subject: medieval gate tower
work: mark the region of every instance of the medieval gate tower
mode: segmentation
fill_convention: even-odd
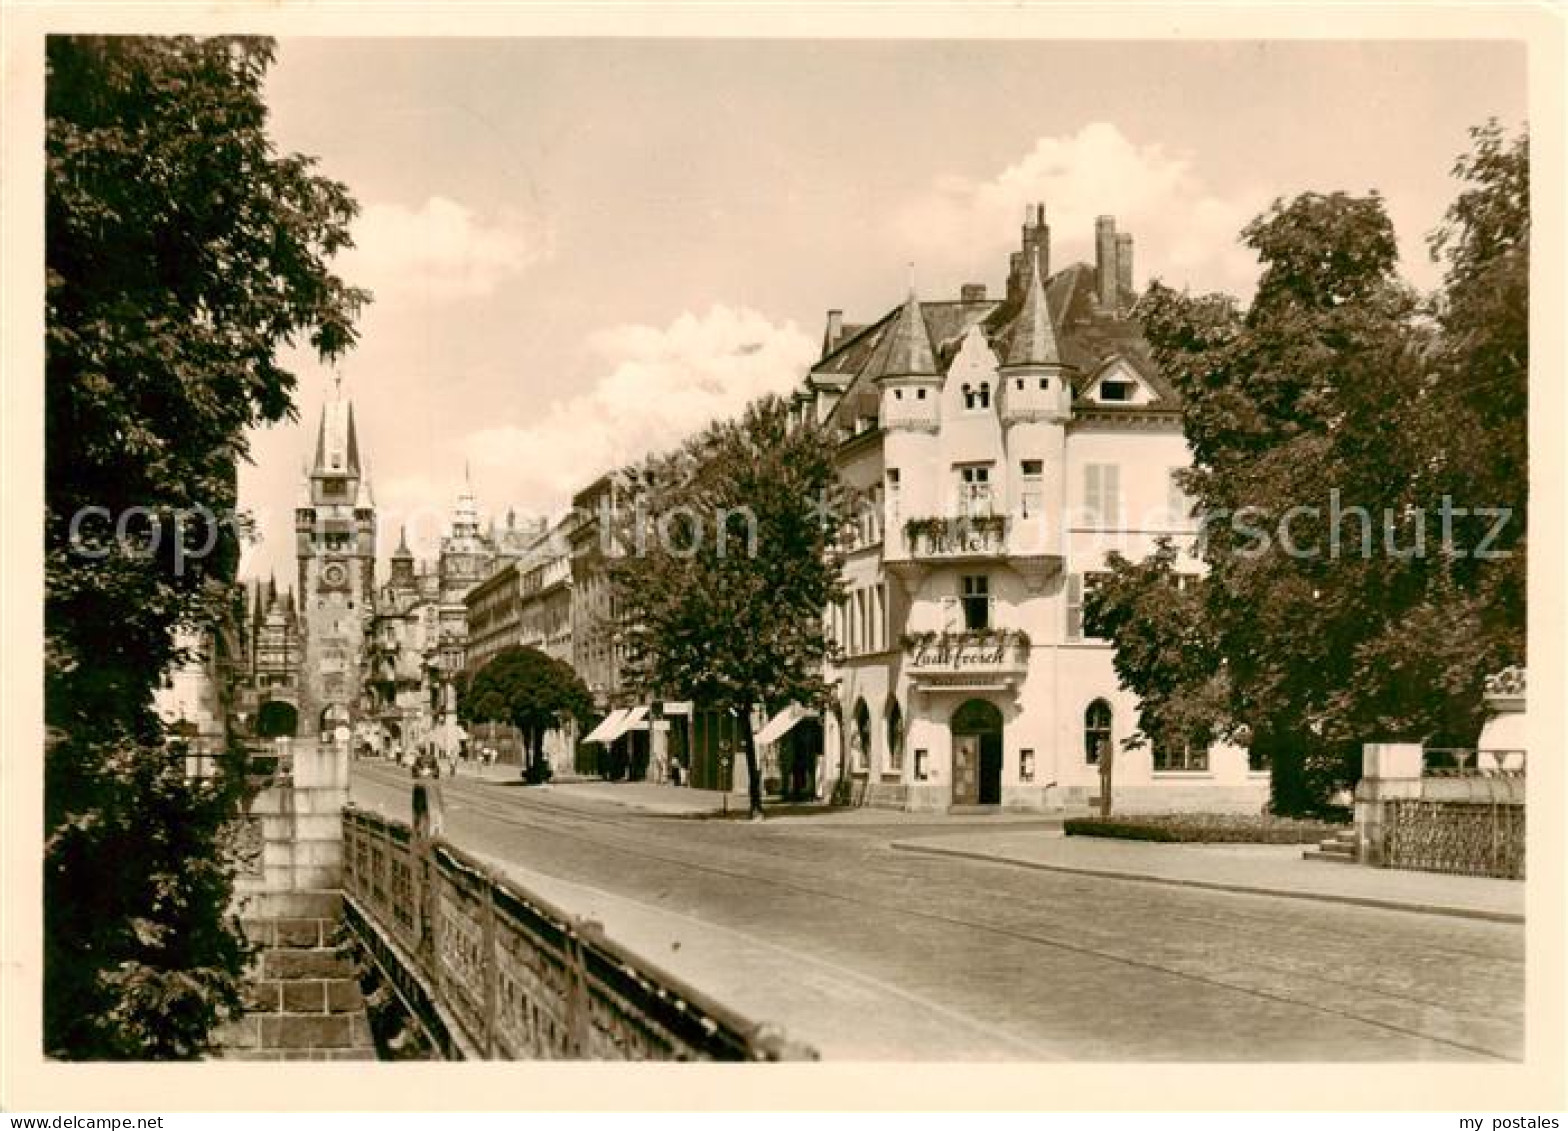
[[[295,517],[303,647],[300,687],[300,734],[340,737],[339,728],[350,728],[358,712],[363,684],[364,633],[372,613],[375,553],[375,510],[368,479],[362,467],[351,402],[343,398],[340,380],[334,398],[323,407],[313,464],[304,479]]]

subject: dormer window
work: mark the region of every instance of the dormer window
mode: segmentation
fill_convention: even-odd
[[[1126,402],[1131,401],[1134,387],[1131,381],[1119,379],[1108,379],[1101,382],[1099,389],[1099,399],[1104,402]]]

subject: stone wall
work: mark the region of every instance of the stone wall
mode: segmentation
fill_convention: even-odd
[[[354,965],[338,948],[342,917],[342,813],[348,790],[348,749],[304,739],[292,744],[292,769],[287,766],[252,798],[245,819],[251,859],[236,884],[236,909],[249,942],[258,948],[246,993],[246,1012],[219,1033],[219,1055],[231,1059],[375,1059],[375,1052]]]

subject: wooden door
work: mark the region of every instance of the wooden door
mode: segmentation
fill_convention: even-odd
[[[953,736],[954,748],[954,779],[952,804],[971,805],[979,802],[979,769],[981,740],[979,735],[962,734]]]

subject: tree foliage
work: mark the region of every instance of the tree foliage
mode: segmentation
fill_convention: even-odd
[[[502,649],[473,676],[459,699],[459,715],[466,722],[494,722],[510,724],[521,732],[528,754],[525,776],[531,781],[544,781],[548,773],[542,758],[544,735],[573,721],[585,722],[592,709],[592,695],[571,666],[532,647],[515,646]]]
[[[772,713],[791,703],[820,704],[829,692],[822,673],[828,648],[823,611],[839,594],[837,477],[830,438],[814,425],[792,421],[788,401],[772,395],[751,403],[740,417],[711,425],[674,452],[654,457],[628,474],[638,487],[611,565],[611,582],[619,606],[632,680],[651,693],[737,712],[753,814],[761,814],[761,782],[752,727],[753,711]]]
[[[1227,295],[1189,296],[1155,284],[1139,306],[1145,333],[1163,370],[1180,392],[1194,463],[1185,484],[1204,518],[1204,578],[1173,600],[1174,554],[1165,546],[1145,563],[1115,562],[1111,581],[1088,600],[1085,616],[1118,643],[1118,675],[1144,699],[1142,734],[1231,734],[1244,724],[1271,763],[1275,810],[1309,812],[1358,772],[1360,745],[1369,741],[1473,742],[1481,721],[1483,674],[1524,658],[1525,391],[1527,382],[1528,152],[1524,136],[1509,143],[1495,123],[1474,131],[1475,150],[1455,167],[1465,185],[1431,244],[1448,259],[1442,292],[1426,303],[1399,280],[1393,228],[1377,195],[1305,194],[1258,217],[1241,235],[1264,266],[1256,294],[1246,309]],[[1481,508],[1510,512],[1498,535],[1496,517]]]
[[[46,560],[45,1043],[50,1055],[77,1058],[196,1057],[224,1010],[235,1006],[244,950],[226,917],[233,877],[225,840],[240,788],[231,772],[206,781],[186,780],[179,747],[168,747],[150,701],[165,672],[185,658],[174,630],[210,631],[231,609],[243,521],[235,518],[237,461],[246,455],[246,429],[292,417],[295,377],[275,359],[280,346],[299,341],[330,357],[354,343],[353,320],[368,295],[345,285],[326,264],[345,245],[355,206],[343,186],[316,175],[308,158],[274,152],[261,88],[274,48],[268,40],[57,36],[48,41],[46,107]]]

